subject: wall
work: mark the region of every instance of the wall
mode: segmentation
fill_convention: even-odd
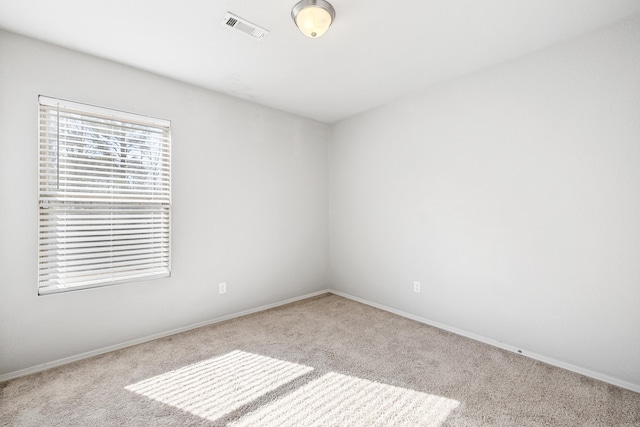
[[[640,16],[635,17],[591,34],[432,89],[336,124],[331,134],[329,163],[330,225],[330,286],[338,291],[523,350],[640,390],[640,143]],[[412,293],[413,280],[421,281],[422,293]]]
[[[27,368],[144,337],[326,289],[327,253],[327,125],[230,98],[117,64],[0,31],[0,307],[0,375],[13,373]],[[45,296],[37,296],[37,98],[40,94],[164,118],[172,120],[173,149],[172,278]],[[217,295],[217,283],[228,281],[227,295]]]

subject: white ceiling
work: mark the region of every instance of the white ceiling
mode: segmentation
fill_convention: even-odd
[[[0,28],[88,53],[303,116],[330,123],[383,104],[407,94],[565,40],[636,13],[640,13],[640,0],[332,0],[337,15],[334,24],[321,39],[308,39],[297,30],[289,13],[296,0],[0,0]],[[260,43],[220,24],[227,10],[271,31]]]

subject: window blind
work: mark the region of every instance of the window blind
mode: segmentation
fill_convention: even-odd
[[[39,100],[39,166],[38,283],[39,295],[106,285],[142,279],[170,276],[171,142],[170,121],[163,120],[41,96]]]

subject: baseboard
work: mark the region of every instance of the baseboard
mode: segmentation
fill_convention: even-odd
[[[315,292],[247,310],[178,328],[110,346],[45,363],[5,374],[0,375],[0,382],[6,381],[21,377],[95,356],[117,350],[151,341],[213,324],[239,317],[263,311],[302,300],[329,293],[329,289],[324,290]]]
[[[444,330],[487,344],[512,352],[558,367],[589,377],[623,388],[640,393],[640,385],[634,384],[586,369],[532,352],[525,351],[514,346],[453,327],[418,316],[380,304],[367,300],[333,289],[329,289],[330,293],[402,316]]]

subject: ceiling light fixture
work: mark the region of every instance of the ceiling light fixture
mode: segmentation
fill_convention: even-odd
[[[302,33],[307,37],[316,38],[322,36],[328,29],[335,18],[335,10],[331,4],[324,0],[300,0],[293,8],[291,14],[292,18]]]

